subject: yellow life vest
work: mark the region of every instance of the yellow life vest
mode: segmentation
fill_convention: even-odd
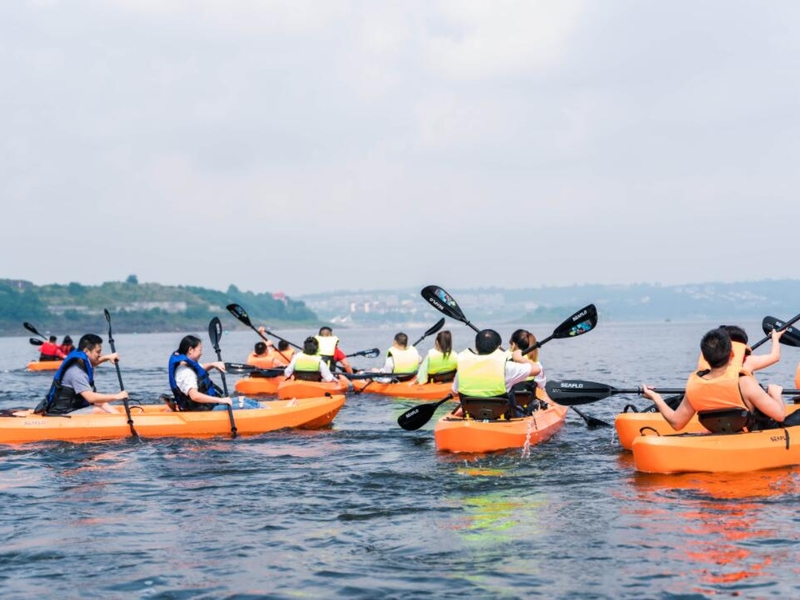
[[[415,347],[412,346],[403,350],[392,347],[388,350],[388,355],[392,357],[393,361],[393,373],[398,374],[407,374],[416,372],[418,370],[420,359],[419,353]]]
[[[339,339],[338,337],[333,335],[325,336],[318,335],[314,337],[318,342],[319,345],[318,350],[319,355],[327,357],[331,357],[334,355]]]
[[[695,411],[699,412],[727,408],[746,408],[739,386],[739,372],[728,369],[721,376],[711,379],[707,379],[699,375],[705,371],[699,371],[691,374],[687,382],[685,396]]]
[[[247,357],[246,364],[254,366],[261,369],[268,369],[274,367],[273,353],[271,352],[262,355],[258,355],[253,352]]]
[[[296,355],[294,370],[304,372],[320,372],[320,364],[322,357],[319,355],[308,355],[302,352],[301,352]]]
[[[482,398],[503,397],[507,394],[505,382],[505,368],[507,360],[507,353],[499,349],[488,355],[479,355],[468,349],[459,354],[457,362],[459,394],[463,396]]]
[[[428,353],[428,374],[433,375],[438,373],[454,371],[457,369],[458,355],[452,352],[449,353],[446,358],[444,354],[438,350],[432,348]]]

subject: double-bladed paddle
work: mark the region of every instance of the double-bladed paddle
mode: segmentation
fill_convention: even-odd
[[[226,306],[226,309],[238,320],[255,331],[265,342],[269,341],[252,323],[245,309],[240,304],[232,303]],[[301,347],[277,335],[270,331],[265,329],[268,334],[298,349],[302,350]],[[286,361],[291,360],[276,348],[275,349]]]
[[[209,336],[216,354],[218,361],[222,362],[221,353],[219,343],[222,333],[222,327],[220,319],[215,317],[210,320],[208,331]],[[235,422],[232,405],[228,403],[227,408],[230,422],[232,439],[237,437],[237,429]],[[220,372],[223,385],[223,391],[226,397],[228,397],[228,392],[224,370]]]
[[[426,338],[436,333],[442,329],[445,323],[445,319],[441,318],[437,323],[427,330],[424,333],[419,339],[412,344],[414,346],[418,345]],[[431,285],[427,287],[432,287]]]
[[[112,353],[116,353],[115,344],[112,333],[111,316],[108,310],[104,308],[104,314],[108,324],[108,337],[109,343]],[[123,403],[132,437],[138,438],[138,435],[134,427],[134,423],[132,418],[128,400],[124,398]],[[124,391],[124,387],[121,375],[121,372],[118,359],[114,363],[119,384],[120,391]]]
[[[283,375],[285,369],[279,368],[275,368],[265,369],[252,365],[241,363],[235,363],[225,362],[226,371],[230,373],[248,373],[260,377],[273,377]]]
[[[598,317],[595,306],[591,303],[571,316],[555,328],[553,334],[523,351],[523,354],[530,352],[553,339],[561,339],[575,337],[589,332],[596,326]],[[398,417],[398,423],[402,428],[410,430],[418,429],[430,420],[438,407],[445,402],[448,398],[433,404],[425,404],[414,407]],[[463,315],[463,313],[451,296],[436,286],[428,286],[422,290],[422,294],[427,300],[426,292],[430,297],[440,298],[444,295],[449,299],[446,303],[449,311]],[[589,427],[594,428],[604,422],[592,418],[576,410]],[[442,294],[436,295],[435,290],[440,290]],[[573,403],[580,404],[585,402]]]
[[[450,294],[440,287],[435,285],[429,285],[421,290],[421,296],[441,313],[465,324],[477,333],[481,331],[468,320],[456,301]]]
[[[614,395],[627,394],[642,394],[642,387],[618,389],[610,385],[582,380],[566,380],[561,382],[547,381],[546,388],[548,394],[556,403],[567,405],[583,404],[592,403]],[[673,394],[682,395],[686,390],[682,388],[650,388],[661,394]],[[792,389],[784,389],[781,394],[795,395],[799,394],[800,390]]]
[[[24,328],[31,332],[32,333],[40,337],[45,341],[49,340],[48,339],[48,338],[39,332],[32,324],[28,322],[24,322],[23,324]]]
[[[428,422],[439,407],[446,402],[454,398],[453,394],[448,394],[446,397],[434,403],[420,404],[406,411],[399,416],[397,421],[399,426],[404,429],[410,431],[417,430]]]
[[[750,348],[752,350],[758,347],[770,339],[773,330],[784,331],[783,335],[780,339],[780,343],[793,347],[800,347],[800,332],[790,325],[800,319],[800,315],[797,315],[793,320],[786,322],[770,316],[764,317],[761,325],[766,337],[759,341]]]
[[[370,358],[375,358],[379,356],[380,352],[379,348],[373,348],[368,350],[364,350],[350,354],[346,355],[345,358],[355,357],[360,356]]]

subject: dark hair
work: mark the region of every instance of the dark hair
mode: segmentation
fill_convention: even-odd
[[[202,343],[201,339],[199,337],[192,335],[186,335],[181,341],[178,348],[177,352],[184,355],[191,349],[195,348]]]
[[[513,344],[520,350],[526,350],[527,348],[536,344],[536,338],[534,334],[524,329],[518,329],[512,333],[509,344]],[[533,361],[538,361],[538,348],[525,355]]]
[[[307,355],[317,355],[319,348],[319,344],[315,337],[307,337],[304,342],[303,347],[303,352]]]
[[[278,348],[280,351],[284,351],[289,349],[290,345],[288,341],[284,340],[279,340],[278,344]]]
[[[476,349],[480,355],[490,354],[500,347],[502,341],[500,335],[496,331],[489,329],[485,329],[476,334],[475,342]]]
[[[444,330],[439,332],[435,339],[436,342],[445,358],[449,356],[452,351],[452,333],[448,330]]]
[[[95,334],[86,334],[81,337],[79,341],[78,348],[81,351],[93,350],[96,346],[102,344],[102,338]]]
[[[319,335],[321,335],[325,334],[326,331],[327,333],[328,334],[332,334],[332,330],[331,328],[327,326],[324,326],[319,329]]]
[[[738,326],[734,325],[720,325],[719,328],[727,332],[732,342],[737,342],[747,344],[748,340],[748,336],[744,329]]]
[[[267,348],[267,346],[265,342],[261,341],[255,343],[254,348],[255,354],[260,355],[266,352]]]
[[[54,343],[57,341],[57,336],[53,335],[52,335],[50,336],[49,337],[49,342]]]
[[[68,335],[66,335],[63,339],[62,344],[65,345],[72,345],[73,341],[71,337]]]
[[[394,337],[394,341],[401,346],[406,347],[408,344],[408,335],[402,332],[398,332]]]
[[[701,351],[704,358],[711,368],[718,368],[726,365],[730,359],[731,347],[731,339],[727,331],[722,328],[717,328],[706,333],[703,337],[700,344]]]

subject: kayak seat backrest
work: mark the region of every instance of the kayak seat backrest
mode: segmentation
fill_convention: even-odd
[[[461,402],[463,410],[470,418],[477,420],[496,420],[505,416],[510,406],[509,398],[478,398],[461,396]]]
[[[454,381],[456,373],[456,370],[452,370],[450,371],[442,372],[431,375],[429,375],[428,380],[429,383],[448,383]]]
[[[303,381],[309,381],[318,382],[322,380],[322,377],[319,371],[300,371],[296,370],[293,372],[295,379]]]
[[[392,376],[393,379],[399,382],[406,382],[410,381],[416,377],[416,373],[411,373],[397,374],[393,373]]]
[[[698,418],[701,424],[708,430],[713,433],[732,433],[741,432],[746,426],[750,415],[746,408],[724,408],[714,410],[702,411],[698,413]]]

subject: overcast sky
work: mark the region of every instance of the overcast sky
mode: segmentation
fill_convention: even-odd
[[[800,151],[800,3],[792,1],[446,1],[358,2],[316,1],[22,0],[0,4],[0,116],[1,278],[22,278],[38,284],[119,281],[134,273],[140,281],[287,293],[291,296],[346,288],[527,286],[593,283],[729,281],[797,277]]]

